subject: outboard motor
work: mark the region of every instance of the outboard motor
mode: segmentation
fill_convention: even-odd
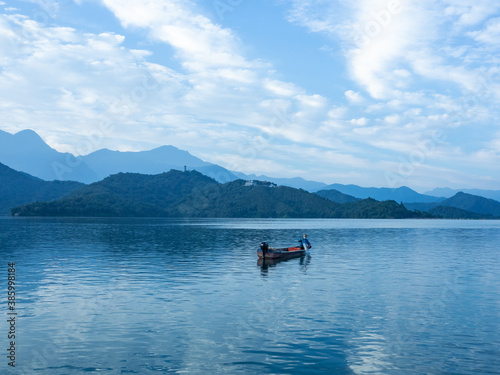
[[[263,255],[267,253],[269,248],[268,243],[264,242],[262,242],[260,246],[261,249],[263,253]]]

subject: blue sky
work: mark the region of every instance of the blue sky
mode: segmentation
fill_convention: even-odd
[[[138,151],[169,144],[188,151],[198,157],[236,171],[280,177],[301,177],[322,182],[395,187],[406,185],[422,192],[437,187],[500,189],[499,73],[500,3],[496,1],[448,0],[219,0],[189,1],[171,0],[46,0],[0,1],[0,129],[13,133],[28,128],[35,130],[56,150],[84,155],[101,148]]]

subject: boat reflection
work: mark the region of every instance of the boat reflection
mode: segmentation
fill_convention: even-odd
[[[292,262],[298,258],[278,259],[270,259],[258,258],[257,264],[261,269],[261,275],[267,275],[269,268],[273,268],[277,266],[277,264],[282,263]],[[311,258],[310,254],[306,254],[299,258],[299,264],[302,269],[306,268],[310,262]]]

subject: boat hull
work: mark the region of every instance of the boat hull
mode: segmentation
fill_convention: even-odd
[[[258,249],[257,252],[259,259],[287,259],[291,258],[300,257],[306,254],[306,250],[298,247],[291,247],[289,248],[268,248],[264,255],[262,249]]]

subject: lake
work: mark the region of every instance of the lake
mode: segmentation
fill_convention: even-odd
[[[1,325],[2,373],[51,375],[96,373],[101,374],[500,374],[500,221],[400,220],[206,219],[202,220],[55,218],[0,218],[0,240],[2,259],[3,321]],[[261,241],[277,246],[294,246],[305,232],[313,246],[308,256],[270,264],[258,264],[256,251]],[[15,263],[15,369],[8,365],[9,333],[7,294],[8,263]]]

